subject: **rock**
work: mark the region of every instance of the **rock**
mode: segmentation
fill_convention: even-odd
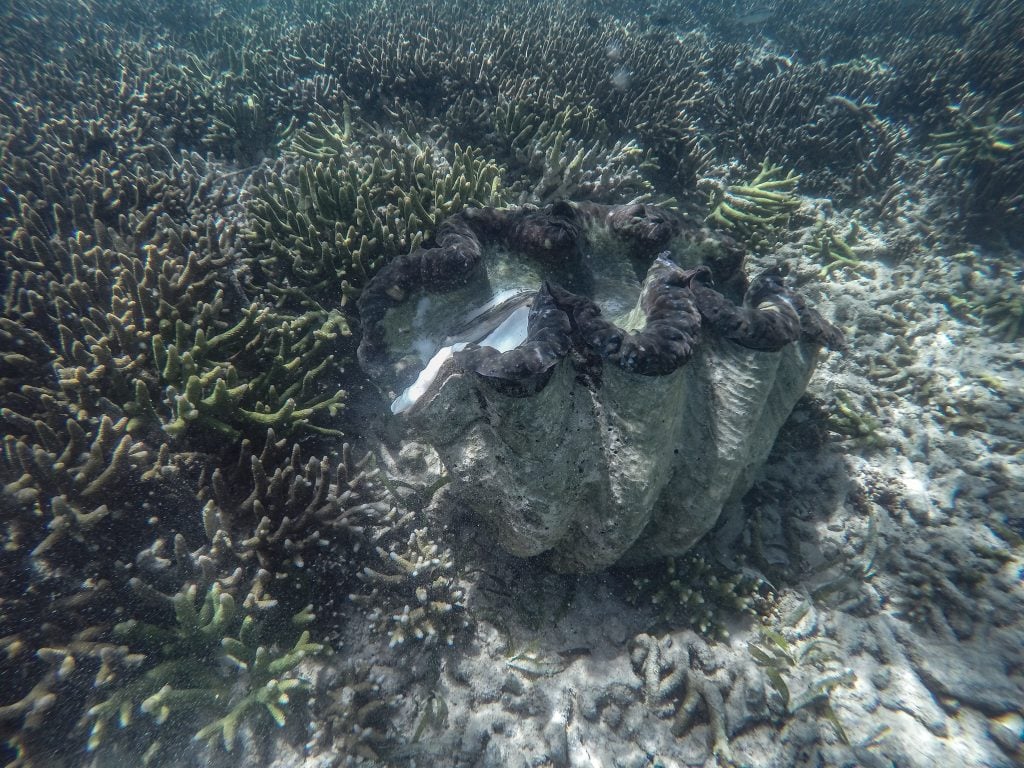
[[[965,644],[954,646],[929,641],[902,627],[897,630],[900,640],[904,643],[913,666],[927,687],[937,696],[947,696],[991,716],[998,716],[1018,708],[1024,700],[1024,689],[1010,681],[1006,668],[992,656]]]
[[[1009,712],[991,719],[988,724],[988,732],[991,737],[1008,755],[1013,756],[1024,763],[1024,718],[1018,712]]]

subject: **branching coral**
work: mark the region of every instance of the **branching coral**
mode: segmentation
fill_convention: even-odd
[[[458,583],[451,551],[430,540],[426,529],[420,528],[411,532],[407,540],[393,542],[388,549],[378,546],[376,550],[380,561],[377,569],[365,565],[358,577],[372,588],[369,592],[349,596],[355,602],[367,606],[369,619],[379,630],[388,632],[391,646],[400,645],[411,638],[431,645],[439,641],[451,646],[459,630],[467,626],[465,614],[465,593]]]
[[[287,562],[295,568],[304,568],[320,556],[325,546],[352,545],[372,536],[378,527],[386,531],[393,506],[372,455],[368,453],[356,461],[348,444],[343,445],[341,459],[335,463],[327,457],[311,458],[303,463],[299,447],[269,430],[262,451],[257,455],[248,441],[243,444],[235,467],[216,468],[198,494],[205,503],[203,518],[208,531],[230,531],[243,562],[254,560],[263,568],[280,568]]]
[[[219,711],[224,713],[196,732],[194,739],[212,742],[221,741],[226,749],[232,749],[241,719],[254,710],[265,710],[278,725],[284,725],[289,695],[308,687],[307,681],[292,675],[296,666],[306,655],[320,652],[323,646],[310,642],[308,630],[302,631],[290,649],[279,649],[260,642],[265,612],[274,606],[273,601],[247,600],[240,607],[233,596],[215,582],[200,596],[197,583],[189,583],[173,596],[163,596],[176,617],[173,627],[130,620],[117,625],[113,634],[133,652],[137,673],[122,674],[126,679],[109,696],[89,709],[87,715],[92,724],[88,748],[97,749],[103,742],[109,725],[114,719],[120,728],[129,727],[137,711],[152,716],[157,724],[163,724],[173,717],[190,721],[198,711]],[[159,599],[161,593],[139,581],[136,588],[145,599]],[[306,609],[293,616],[293,625],[302,626],[313,620],[312,610]],[[240,672],[224,676],[225,662]],[[116,678],[103,682],[116,687]]]
[[[325,736],[334,753],[343,756],[344,765],[380,764],[391,737],[388,731],[389,722],[397,697],[385,694],[378,679],[362,670],[348,669],[343,672],[342,682],[334,688],[330,701],[322,708]]]
[[[51,190],[47,193],[59,197],[67,195],[67,208],[55,200],[53,224],[45,221],[36,213],[31,197],[23,195],[18,206],[17,224],[7,241],[10,275],[4,300],[7,334],[15,333],[12,321],[17,317],[23,326],[13,340],[26,349],[49,347],[47,358],[54,360],[62,398],[72,401],[79,412],[96,410],[101,398],[120,405],[132,396],[131,380],[147,363],[146,351],[153,335],[169,329],[209,301],[204,314],[209,323],[216,321],[224,299],[216,300],[215,272],[228,261],[222,245],[229,233],[205,220],[204,203],[216,207],[225,203],[223,190],[200,180],[208,173],[205,164],[186,158],[168,174],[153,172],[157,183],[172,188],[193,186],[195,220],[180,226],[167,217],[166,208],[177,205],[175,192],[168,191],[147,210],[132,210],[116,230],[105,227],[85,210],[80,193]],[[113,189],[109,186],[96,193],[105,200]],[[48,161],[59,165],[66,161],[57,149],[58,157]]]
[[[218,106],[212,122],[212,126],[205,139],[207,143],[221,150],[229,156],[247,165],[259,161],[265,155],[271,152],[279,142],[287,137],[294,124],[282,127],[265,110],[258,96],[251,94],[237,96],[234,100]]]
[[[10,238],[17,270],[9,284],[6,302],[8,316],[32,317],[23,329],[8,321],[3,332],[23,348],[51,347],[60,391],[78,413],[110,409],[106,402],[122,408],[131,418],[128,431],[141,436],[156,428],[178,438],[190,427],[220,436],[264,431],[268,425],[283,430],[306,424],[319,412],[336,412],[344,393],[321,394],[315,379],[329,369],[348,327],[337,313],[319,312],[290,317],[253,304],[242,313],[234,313],[224,289],[216,284],[219,271],[225,267],[230,230],[218,231],[199,221],[192,227],[177,227],[159,215],[160,206],[141,218],[132,217],[125,235],[100,228],[96,239],[81,235],[67,246],[48,234],[47,227],[24,201],[22,224]],[[205,171],[188,160],[178,168],[185,181]],[[70,277],[45,287],[45,275],[56,277],[68,269]],[[57,224],[60,232],[81,216],[69,216],[69,222]]]
[[[791,172],[784,175],[781,166],[771,165],[765,158],[758,173],[750,182],[716,187],[712,190],[710,201],[711,212],[707,218],[708,222],[737,236],[755,246],[774,236],[787,225],[791,214],[800,205],[794,191],[800,177]]]
[[[74,68],[78,56],[104,58],[105,45],[86,35],[40,81],[32,103],[14,123],[0,119],[0,166],[7,185],[0,199],[0,248],[4,249],[0,413],[6,433],[0,467],[3,548],[0,641],[6,652],[0,671],[6,683],[0,705],[3,734],[20,759],[32,763],[63,739],[98,693],[145,679],[149,696],[160,675],[149,671],[197,649],[178,638],[165,652],[139,646],[120,634],[129,623],[175,632],[172,595],[188,596],[188,584],[199,585],[192,608],[201,615],[206,592],[217,583],[227,599],[241,605],[257,568],[239,562],[231,540],[211,516],[207,544],[196,556],[192,573],[159,578],[160,600],[141,601],[134,587],[144,583],[135,569],[161,561],[158,544],[173,540],[177,551],[204,533],[195,498],[198,477],[237,457],[238,437],[265,435],[269,423],[286,433],[337,406],[345,395],[321,387],[348,330],[338,314],[311,308],[296,315],[259,306],[258,296],[247,296],[235,269],[235,229],[227,212],[236,200],[216,163],[168,149],[164,141],[198,134],[185,88],[201,88],[179,69],[156,87],[155,63],[133,45],[123,50],[121,81],[90,65],[69,92],[55,84],[76,82],[64,66]],[[91,107],[47,117],[46,88],[71,98],[88,92]],[[139,710],[140,699],[132,705],[100,708],[106,723]],[[261,656],[240,659],[261,676],[274,675]],[[261,562],[277,574],[288,564],[269,556]],[[267,650],[277,646],[270,627],[258,639]],[[155,113],[169,115],[182,107],[177,123],[160,124]],[[268,502],[268,518],[281,519],[276,496]],[[284,606],[293,611],[301,590],[290,589]],[[245,541],[257,533],[238,525],[231,533]]]
[[[609,142],[609,128],[591,104],[582,108],[572,105],[547,110],[548,114],[534,102],[500,100],[492,112],[493,132],[487,136],[487,144],[502,157],[506,156],[517,181],[511,185],[520,203],[542,204],[565,199],[577,199],[611,202],[641,201],[652,198],[653,186],[644,174],[658,167],[648,151],[643,149],[634,141]]]
[[[158,334],[152,338],[153,362],[159,372],[170,416],[161,419],[141,381],[136,383],[136,398],[128,410],[140,421],[158,421],[167,433],[178,438],[192,427],[230,438],[274,428],[286,434],[299,426],[330,433],[340,433],[311,423],[320,412],[334,417],[344,403],[345,391],[324,392],[318,380],[333,368],[339,341],[349,335],[348,324],[339,312],[309,312],[291,316],[252,304],[235,325],[209,337],[202,327],[194,330],[179,320],[171,342]],[[250,372],[248,380],[243,379],[238,370]]]
[[[394,135],[377,126],[360,123],[357,136],[349,119],[341,128],[334,117],[318,116],[294,137],[293,151],[308,161],[282,167],[254,191],[249,201],[250,227],[247,236],[259,250],[258,262],[267,275],[274,293],[285,297],[291,292],[303,293],[327,305],[355,294],[386,260],[405,252],[431,236],[443,219],[469,205],[499,204],[504,200],[499,168],[474,149],[455,144],[451,149],[435,146],[428,137],[412,136],[403,130]]]
[[[110,513],[109,502],[116,486],[139,478],[141,467],[150,468],[153,457],[145,445],[132,439],[127,430],[127,421],[123,418],[116,422],[108,417],[102,417],[94,434],[88,436],[76,421],[69,421],[64,435],[59,435],[43,421],[24,423],[38,442],[18,439],[9,434],[5,436],[3,460],[5,475],[14,479],[3,488],[17,505],[33,505],[41,512],[50,532],[33,549],[34,556],[44,555],[67,535],[83,544],[93,529]],[[12,422],[20,421],[12,410],[3,414]]]
[[[866,58],[843,57],[831,64],[808,60],[797,66],[775,46],[764,46],[753,55],[742,56],[733,66],[727,66],[723,81],[715,90],[722,94],[719,100],[701,103],[701,108],[710,112],[719,158],[735,158],[748,165],[766,156],[785,158],[802,176],[801,187],[837,200],[857,199],[892,182],[899,167],[899,152],[906,144],[910,134],[900,124],[878,116],[886,108],[878,103],[878,93],[898,82],[893,72],[880,63]]]
[[[453,136],[462,141],[457,131],[464,129],[471,134],[466,140],[479,147],[479,124],[507,103],[534,105],[545,121],[570,104],[585,108],[607,123],[610,136],[632,140],[658,160],[662,170],[688,182],[707,158],[708,146],[688,108],[708,87],[709,52],[695,39],[684,44],[668,35],[640,35],[619,19],[604,13],[595,28],[588,27],[587,16],[568,6],[554,6],[543,14],[533,7],[506,5],[487,13],[461,8],[459,13],[439,16],[408,6],[380,8],[317,40],[330,45],[326,66],[344,75],[347,92],[360,95],[372,108],[395,99],[416,104],[418,110],[453,127]],[[610,69],[608,52],[613,45],[630,60]],[[416,37],[404,36],[400,31],[406,24],[421,31]],[[379,35],[381,25],[389,31]]]
[[[995,292],[982,298],[975,304],[974,309],[979,315],[982,322],[986,325],[988,332],[1006,342],[1016,342],[1024,333],[1024,293],[1018,283],[1011,287],[1005,285],[1002,293]]]
[[[754,614],[769,588],[767,582],[753,571],[745,570],[730,572],[712,562],[709,554],[702,552],[692,552],[677,558],[666,558],[662,572],[648,576],[650,569],[627,576],[631,583],[631,600],[637,604],[654,606],[665,621],[690,627],[703,636],[725,640],[729,635],[721,614],[730,612]]]
[[[838,390],[831,402],[827,423],[829,431],[856,440],[869,447],[880,447],[886,444],[885,438],[881,433],[879,420],[871,410],[874,404],[869,401],[867,405],[861,405],[848,393]]]
[[[855,246],[860,238],[860,230],[856,222],[852,222],[845,233],[840,234],[831,226],[825,223],[821,224],[813,235],[808,246],[808,251],[818,256],[824,264],[818,273],[818,278],[823,279],[836,269],[848,268],[856,271],[864,266],[863,261],[858,256],[855,250]]]
[[[309,630],[303,631],[290,649],[275,654],[265,646],[256,644],[256,629],[250,617],[245,617],[236,637],[226,637],[222,642],[229,659],[248,673],[248,693],[232,704],[227,714],[197,732],[195,738],[199,740],[207,739],[212,742],[219,736],[228,750],[232,748],[240,721],[251,710],[264,708],[279,727],[285,725],[286,715],[282,707],[288,704],[292,695],[299,691],[308,690],[309,684],[305,679],[290,676],[300,661],[310,654],[320,653],[322,645],[310,642]],[[161,701],[148,700],[149,707],[158,706],[162,714],[168,703],[164,688],[158,695]],[[304,623],[313,619],[311,611],[295,615],[293,622]]]
[[[952,168],[969,168],[979,163],[993,163],[1009,156],[1014,149],[1024,127],[1021,123],[1022,116],[1019,110],[1007,113],[998,118],[985,112],[983,107],[967,108],[961,104],[952,104],[946,107],[951,126],[950,130],[929,135],[940,163]]]
[[[1024,188],[1020,181],[1024,160],[1024,114],[1017,106],[1005,111],[968,93],[960,102],[946,107],[951,129],[930,135],[936,155],[935,170],[945,169],[951,177],[959,199],[960,215],[968,220],[991,221],[993,214],[1015,216],[1020,214],[1024,200]]]
[[[131,656],[110,634],[126,589],[125,566],[144,545],[151,532],[130,523],[145,512],[154,491],[163,490],[163,500],[171,505],[185,500],[175,481],[177,470],[164,445],[158,455],[126,433],[127,419],[102,417],[95,427],[69,419],[60,433],[41,420],[33,422],[6,408],[3,412],[8,430],[0,472],[6,483],[0,498],[5,546],[0,566],[5,575],[0,640],[7,653],[3,674],[7,682],[1,707],[5,728],[21,725],[20,733],[9,738],[19,751],[30,754],[37,739],[45,736],[42,715],[54,706],[74,720],[74,702],[81,699],[80,679],[92,674],[102,682],[116,660],[131,662]]]

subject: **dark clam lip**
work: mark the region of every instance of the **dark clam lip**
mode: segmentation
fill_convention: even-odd
[[[549,287],[546,283],[533,295],[528,322],[526,339],[513,349],[502,352],[488,346],[477,346],[454,353],[454,360],[460,368],[471,371],[505,394],[513,396],[529,396],[542,390],[550,378],[554,366],[567,356],[572,346],[571,326],[568,318],[553,298]]]
[[[503,394],[524,398],[537,393],[545,387],[555,366],[574,349],[584,354],[593,354],[628,371],[643,375],[667,375],[686,363],[696,346],[701,319],[689,292],[690,282],[707,268],[681,269],[665,252],[656,257],[642,288],[640,303],[645,319],[644,326],[633,333],[604,318],[596,302],[546,281],[535,294],[520,294],[470,314],[460,330],[452,334],[439,355],[451,357],[458,368],[471,372]],[[527,303],[530,307],[526,337],[513,348],[501,351],[485,343],[491,333]],[[436,356],[426,368],[434,378],[425,379],[422,374],[395,402],[392,410],[399,413],[414,407],[416,400],[431,390],[441,370]]]
[[[634,330],[620,327],[604,316],[596,301],[548,280],[535,292],[521,292],[466,314],[448,334],[444,347],[458,369],[468,371],[498,391],[513,396],[531,396],[544,388],[555,366],[572,352],[645,376],[669,375],[690,360],[704,333],[712,333],[753,350],[776,351],[797,340],[834,348],[843,346],[842,334],[786,286],[780,271],[768,271],[753,281],[739,306],[710,286],[710,267],[681,268],[667,250],[655,255],[642,285],[639,307],[644,323]],[[517,252],[564,269],[567,263],[583,270],[579,257],[586,224],[600,223],[628,248],[651,254],[652,244],[662,245],[681,229],[671,212],[649,205],[609,206],[561,203],[542,209],[469,209],[444,222],[434,246],[417,250],[388,264],[369,284],[358,301],[365,334],[359,348],[359,361],[371,375],[386,370],[388,357],[382,320],[390,309],[418,292],[442,292],[468,283],[482,269],[482,246],[496,241]],[[483,342],[512,315],[529,305],[526,337],[515,346],[499,350]],[[416,387],[425,392],[436,386],[419,380]]]
[[[628,371],[644,375],[667,375],[686,363],[697,343],[701,322],[697,308],[691,296],[690,285],[694,278],[707,270],[702,267],[684,270],[672,261],[670,252],[666,251],[657,256],[649,270],[641,291],[640,304],[645,324],[634,332],[621,328],[603,316],[599,307],[589,298],[576,295],[557,287],[553,289],[557,303],[569,317],[577,344]]]

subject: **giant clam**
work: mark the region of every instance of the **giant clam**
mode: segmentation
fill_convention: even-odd
[[[549,553],[553,567],[567,571],[590,572],[624,559],[635,562],[685,552],[714,526],[723,508],[742,497],[813,371],[819,348],[842,346],[842,334],[787,286],[779,272],[762,273],[747,286],[742,271],[742,251],[727,237],[687,223],[679,214],[650,205],[604,206],[587,203],[559,203],[543,209],[469,209],[442,225],[434,243],[393,261],[372,280],[358,301],[364,334],[359,351],[360,362],[377,382],[398,394],[391,409],[408,423],[412,434],[434,446],[452,477],[451,492],[489,523],[503,548],[522,557]]]

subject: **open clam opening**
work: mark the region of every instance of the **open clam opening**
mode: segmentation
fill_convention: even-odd
[[[406,413],[427,392],[443,365],[456,353],[472,346],[489,347],[499,352],[509,352],[527,340],[530,309],[537,291],[545,280],[551,280],[574,292],[592,297],[605,315],[626,328],[643,325],[643,314],[637,308],[643,282],[636,271],[647,268],[623,253],[622,245],[599,238],[575,257],[557,265],[541,264],[503,246],[488,245],[483,248],[481,273],[463,287],[441,294],[422,294],[416,299],[395,307],[388,315],[385,326],[388,349],[398,358],[407,378],[416,377],[391,404],[392,414]]]

